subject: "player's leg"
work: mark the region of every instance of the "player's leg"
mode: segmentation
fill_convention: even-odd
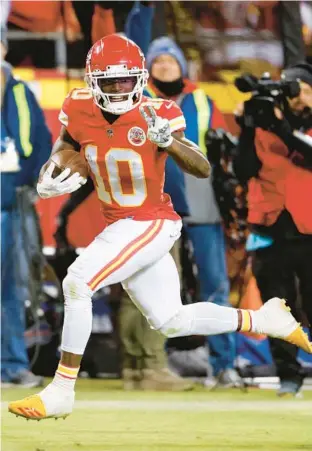
[[[237,331],[250,331],[260,334],[267,334],[292,342],[312,354],[312,346],[299,324],[287,309],[283,300],[278,298],[273,298],[257,311],[251,311],[201,302],[188,305],[182,305],[180,294],[180,285],[177,270],[170,254],[166,255],[153,264],[145,268],[125,281],[123,285],[136,305],[146,317],[153,328],[157,329],[168,337],[172,337],[192,335],[209,335],[227,333]]]
[[[62,340],[62,348],[65,357],[60,362],[72,366],[76,363],[80,363],[77,356],[82,356],[91,331],[92,314],[91,303],[91,297],[94,292],[101,288],[121,282],[134,274],[146,266],[156,261],[168,252],[179,235],[181,226],[180,221],[175,222],[166,220],[144,221],[123,220],[109,226],[70,267],[63,283],[65,302],[65,317]]]
[[[138,271],[165,255],[179,236],[181,227],[181,221],[158,220],[152,221],[135,221],[130,220],[121,220],[107,227],[76,260],[70,267],[67,275],[63,282],[63,286],[65,301],[65,315],[61,347],[62,351],[61,360],[52,383],[39,394],[14,403],[10,403],[9,410],[14,413],[30,418],[42,418],[63,416],[72,411],[74,399],[74,387],[82,357],[91,332],[92,320],[92,309],[91,298],[94,292],[103,287],[120,282],[128,278]]]
[[[168,253],[158,261],[142,270],[126,280],[123,284],[132,300],[146,317],[152,327],[158,330],[168,337],[187,336],[185,335],[199,334],[204,335],[229,332],[237,330],[238,326],[238,317],[237,310],[230,308],[217,306],[213,304],[203,303],[197,303],[190,305],[184,306],[181,301],[180,292],[180,284],[178,272],[172,256]]]

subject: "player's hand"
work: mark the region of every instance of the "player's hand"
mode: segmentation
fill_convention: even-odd
[[[171,133],[169,120],[158,116],[157,115],[153,107],[149,105],[144,106],[140,106],[140,113],[147,123],[148,127],[147,138],[152,142],[161,148],[165,148],[171,145],[173,140]]]
[[[70,173],[70,167],[61,172],[57,177],[53,178],[52,175],[55,167],[55,163],[51,163],[46,170],[43,175],[40,181],[37,185],[37,191],[40,197],[43,198],[55,197],[58,196],[75,191],[79,188],[86,183],[87,179],[83,177],[77,172],[72,175],[68,177]]]

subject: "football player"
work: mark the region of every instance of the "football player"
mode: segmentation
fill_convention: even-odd
[[[180,167],[197,177],[209,177],[210,165],[197,146],[184,137],[185,121],[180,109],[173,101],[145,98],[142,93],[148,78],[143,53],[133,42],[119,35],[109,35],[94,44],[88,55],[86,65],[86,79],[89,89],[74,89],[65,100],[59,117],[63,127],[53,150],[71,149],[81,152],[88,163],[107,226],[84,251],[69,268],[63,283],[65,302],[65,315],[61,347],[62,356],[53,381],[40,393],[9,404],[9,411],[28,419],[63,418],[72,412],[75,395],[74,388],[83,354],[91,332],[92,318],[91,298],[94,292],[103,287],[121,282],[133,301],[146,317],[152,327],[168,337],[217,334],[236,331],[248,331],[275,336],[297,345],[312,353],[312,345],[281,299],[273,298],[256,312],[220,306],[210,303],[199,303],[183,306],[181,302],[178,272],[169,251],[180,235],[181,219],[173,209],[169,196],[163,192],[165,160],[170,154]],[[52,177],[54,166],[50,164],[37,186],[40,197],[47,198],[69,193],[79,188],[86,181],[78,173],[68,177],[70,170],[66,169],[56,178]]]

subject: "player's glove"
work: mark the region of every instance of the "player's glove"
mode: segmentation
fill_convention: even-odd
[[[165,148],[171,145],[173,140],[171,133],[169,120],[158,116],[157,115],[153,107],[149,105],[145,106],[140,106],[140,113],[147,123],[148,127],[147,138],[152,142],[161,148]]]
[[[67,168],[59,174],[56,178],[51,178],[55,167],[55,163],[51,163],[43,174],[42,178],[37,185],[37,191],[40,197],[43,198],[55,197],[58,196],[75,191],[79,188],[86,183],[87,179],[83,177],[77,172],[72,175],[68,177],[70,173],[70,168]]]

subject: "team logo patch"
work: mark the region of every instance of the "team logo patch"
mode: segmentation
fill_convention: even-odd
[[[129,130],[128,135],[128,139],[131,144],[135,146],[140,146],[144,144],[146,140],[146,136],[144,130],[139,127],[133,127]]]

